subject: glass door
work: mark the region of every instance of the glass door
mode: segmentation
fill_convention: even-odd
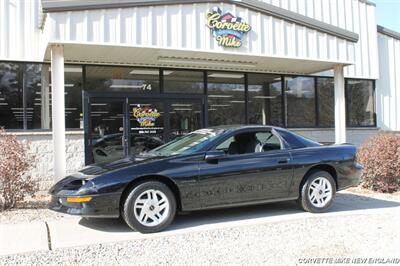
[[[130,131],[128,141],[128,155],[137,155],[141,153],[155,148],[163,144],[166,136],[165,102],[160,99],[132,98],[129,101],[129,127]]]
[[[89,140],[89,149],[91,160],[95,163],[110,162],[125,157],[126,153],[125,149],[126,143],[124,128],[126,127],[126,123],[124,113],[124,99],[117,99],[113,100],[107,99],[99,99],[93,98],[90,103],[89,124],[90,124],[89,131],[90,129]]]
[[[85,164],[108,162],[117,160],[129,156],[134,156],[155,148],[173,139],[203,127],[204,123],[203,109],[204,100],[200,97],[180,97],[167,95],[159,96],[148,96],[144,97],[140,95],[129,93],[112,94],[90,93],[84,92],[84,118],[85,140]]]

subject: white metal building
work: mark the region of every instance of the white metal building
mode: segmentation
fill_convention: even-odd
[[[399,131],[400,78],[400,34],[377,26],[374,3],[366,0],[200,0],[196,1],[178,0],[96,0],[2,0],[0,4],[0,125],[12,134],[31,142],[31,152],[38,156],[38,165],[32,174],[42,179],[44,188],[53,180],[92,162],[134,154],[138,147],[139,136],[166,140],[200,127],[231,123],[269,124],[286,127],[322,142],[352,142],[358,145],[380,130]],[[144,112],[152,112],[154,124],[140,119]]]

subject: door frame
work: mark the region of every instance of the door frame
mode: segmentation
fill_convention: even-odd
[[[120,99],[124,104],[123,110],[124,112],[124,128],[123,132],[124,140],[124,152],[127,153],[126,145],[129,145],[129,137],[127,137],[130,132],[129,105],[130,99],[136,98],[140,100],[159,101],[165,104],[164,130],[166,135],[170,129],[170,116],[169,112],[170,104],[173,100],[179,100],[196,102],[201,104],[201,128],[208,124],[207,117],[206,95],[202,94],[154,94],[149,94],[126,92],[93,92],[83,91],[82,94],[83,120],[84,128],[84,132],[85,166],[94,162],[90,152],[91,148],[91,144],[89,140],[91,136],[91,121],[90,117],[91,109],[91,104],[94,98],[95,100],[101,99],[113,101]]]

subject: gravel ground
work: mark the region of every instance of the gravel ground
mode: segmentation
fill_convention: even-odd
[[[123,242],[53,250],[0,257],[0,265],[155,265],[292,265],[305,265],[300,259],[321,258],[348,258],[352,259],[361,258],[377,258],[390,259],[397,258],[400,266],[400,213],[397,208],[393,213],[389,209],[384,212],[335,216],[316,217],[288,221],[274,222],[258,225],[235,227],[188,233],[160,237],[155,234],[150,236],[146,239]]]
[[[30,199],[23,203],[17,208],[1,212],[0,213],[0,224],[12,224],[25,222],[42,221],[56,220],[72,218],[70,215],[66,215],[52,211],[47,209],[47,204],[50,199],[50,196],[40,196],[33,199]]]
[[[217,229],[197,232],[185,233],[168,236],[149,235],[146,239],[122,242],[37,252],[0,257],[0,265],[155,265],[296,265],[306,265],[301,259],[326,258],[340,259],[345,258],[353,259],[362,258],[370,258],[397,259],[397,264],[392,265],[400,265],[400,213],[398,208],[393,210],[387,209],[383,212],[359,214],[350,214],[338,216],[327,216],[277,222],[269,222],[264,224]],[[34,220],[60,219],[64,216],[41,208],[11,211],[0,214],[0,223]],[[377,193],[365,193],[369,196],[382,199],[400,199],[397,195],[384,195]],[[355,264],[353,263],[344,263],[340,265]]]

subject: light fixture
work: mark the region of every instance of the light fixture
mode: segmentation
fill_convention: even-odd
[[[213,107],[228,107],[231,105],[227,104],[229,105],[223,104],[214,104],[210,106]]]
[[[193,105],[191,104],[173,104],[170,106],[177,107],[190,107]]]
[[[0,103],[0,105],[4,106],[8,105],[8,103]]]
[[[107,111],[93,111],[90,113],[95,114],[106,114],[109,112]]]
[[[67,66],[69,67],[64,67],[64,72],[75,73],[82,73],[82,67],[77,67]],[[51,72],[51,67],[49,67],[49,72]]]
[[[192,111],[192,108],[174,108],[175,111]]]
[[[239,74],[223,73],[212,73],[208,75],[208,77],[215,78],[228,78],[237,79],[244,78],[244,74]]]
[[[233,101],[229,101],[232,103],[245,103],[245,101],[235,100]]]
[[[106,106],[109,104],[105,103],[93,103],[90,105],[95,106]]]
[[[141,85],[120,85],[114,84],[109,87],[111,88],[125,88],[140,89],[144,87]]]
[[[278,96],[255,96],[252,98],[257,99],[274,99]]]
[[[129,74],[134,75],[159,75],[159,70],[157,69],[153,70],[149,69],[135,69],[130,72],[129,73]],[[169,75],[174,72],[173,71],[163,70],[163,75]]]
[[[215,95],[211,94],[207,96],[210,98],[230,98],[234,96],[232,95]]]
[[[74,84],[64,84],[64,87],[74,87]],[[52,87],[52,84],[49,84],[49,87]],[[50,92],[49,92],[50,94],[52,93]],[[39,92],[39,94],[40,94],[40,93]],[[66,94],[66,93],[65,92],[65,94]]]

